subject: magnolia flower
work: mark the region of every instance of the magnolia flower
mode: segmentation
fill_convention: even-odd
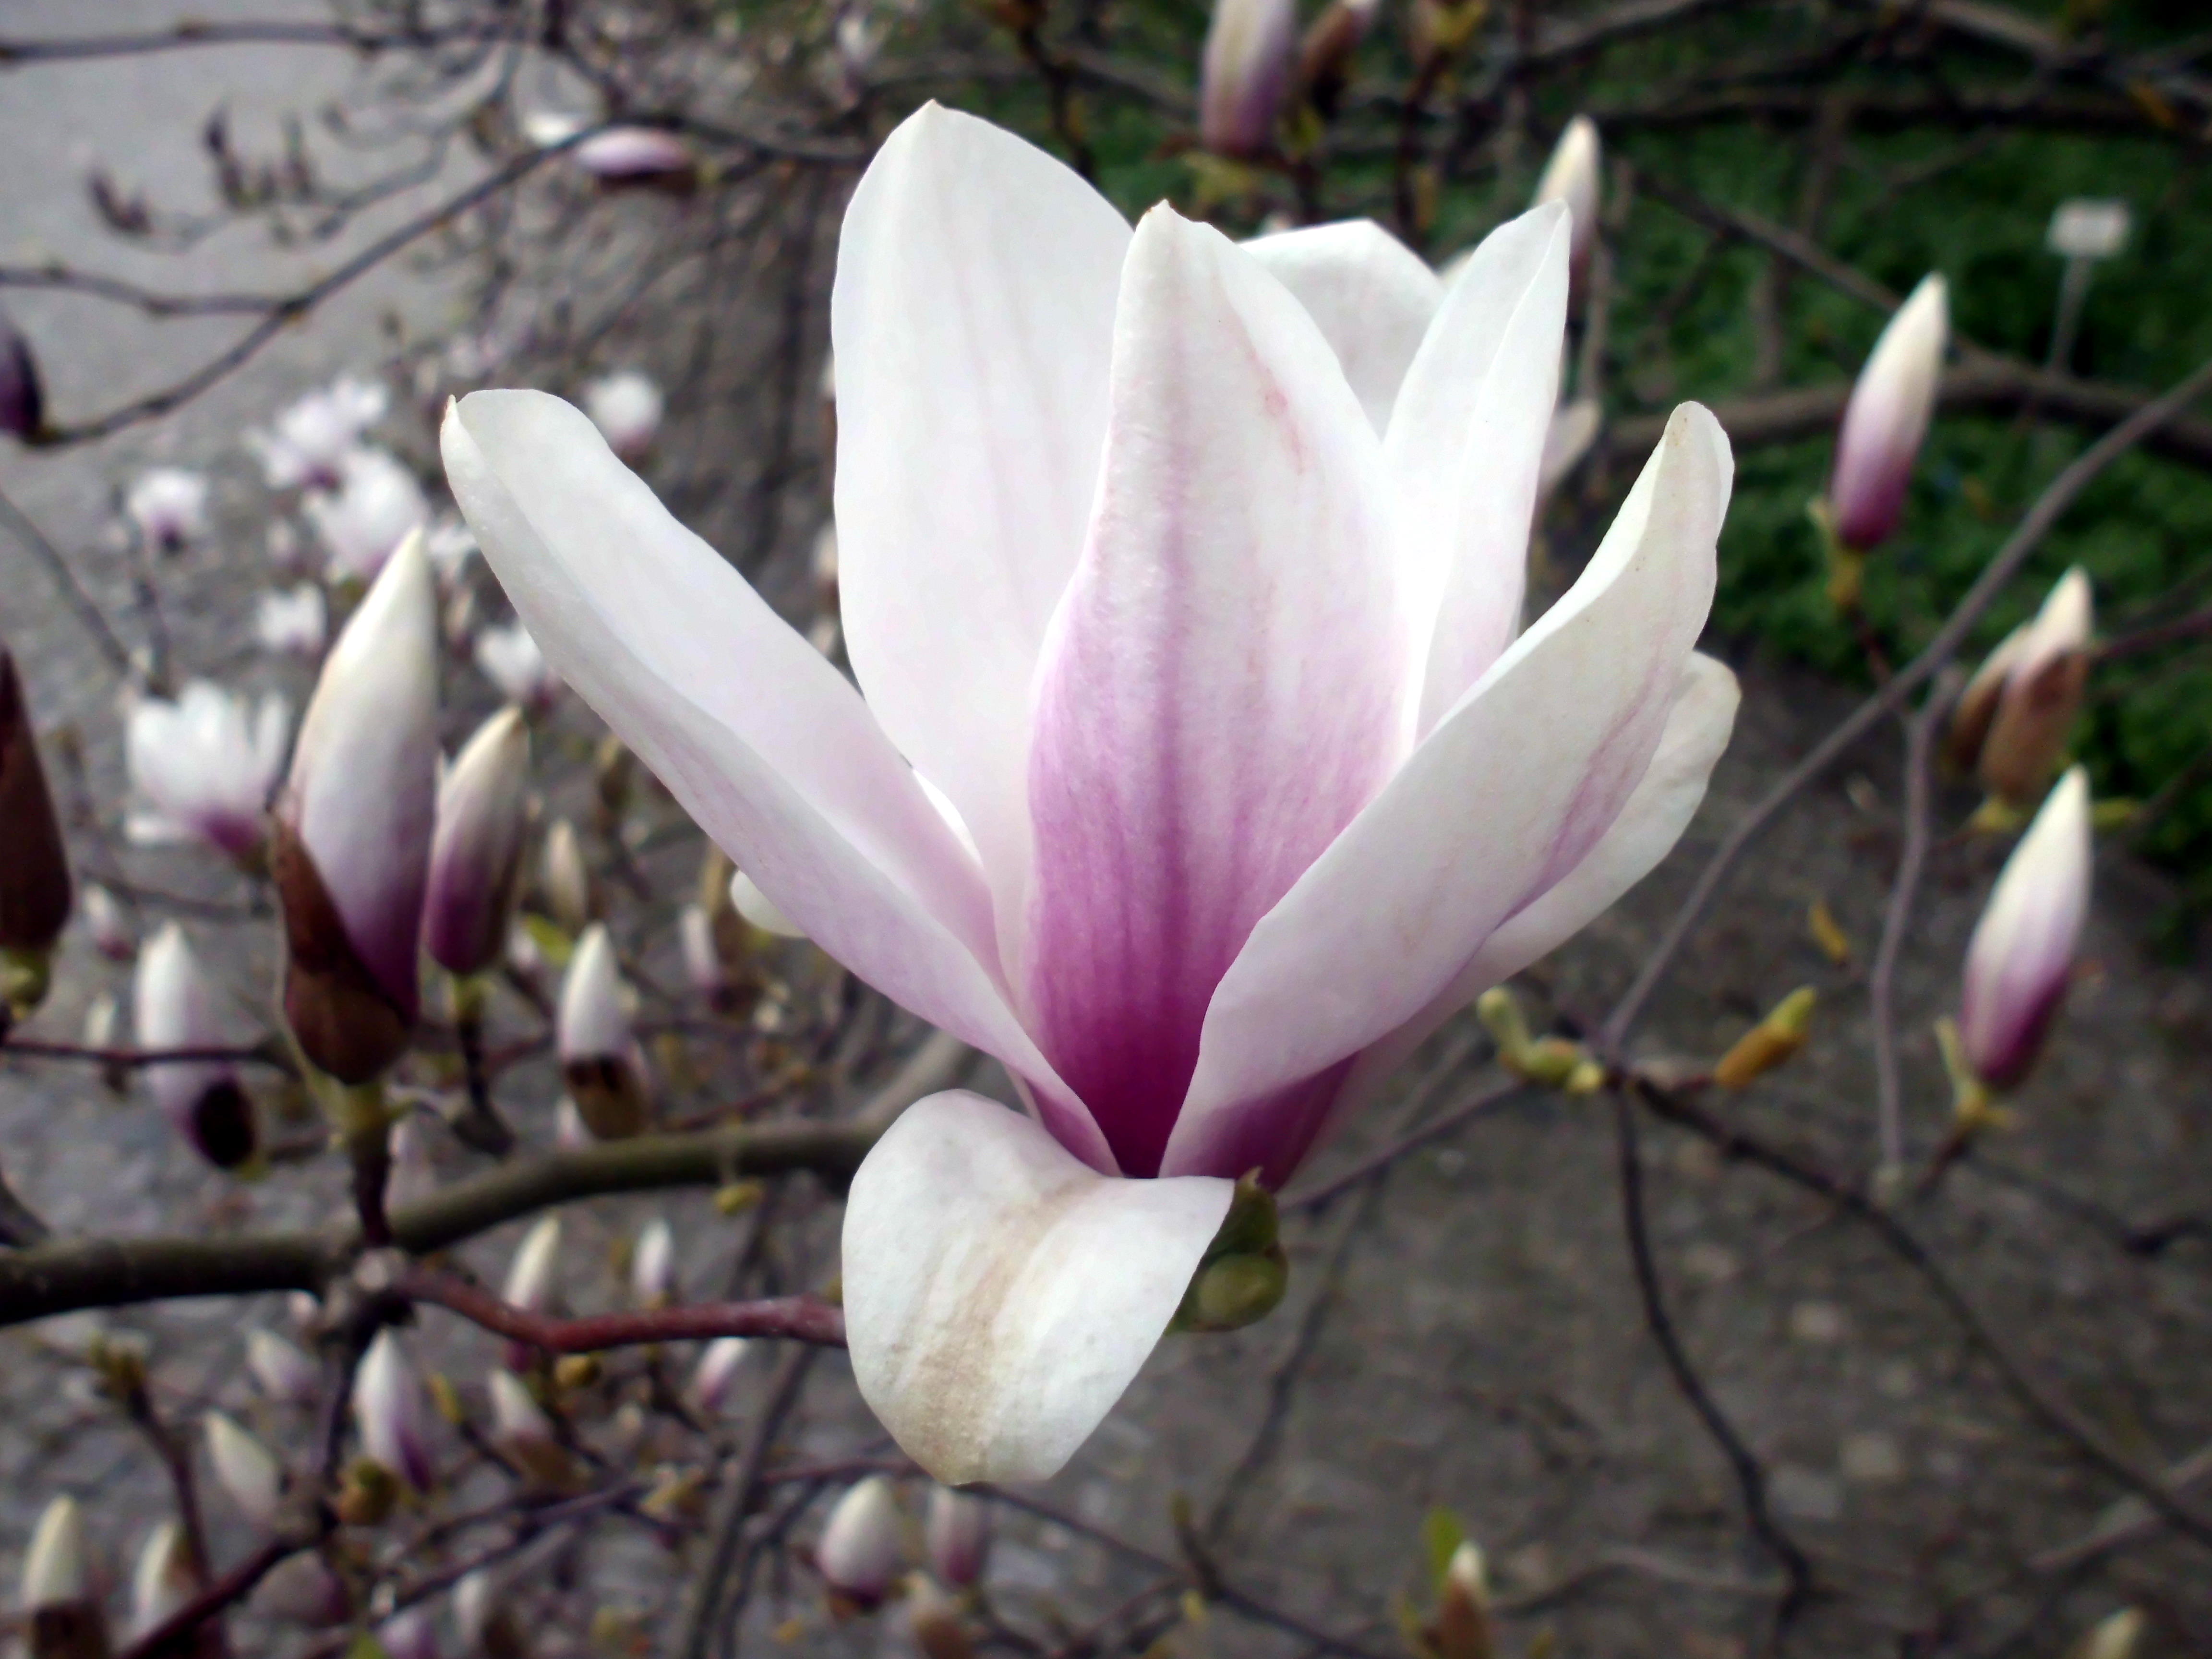
[[[1927,432],[1936,398],[1948,337],[1948,289],[1942,275],[1931,274],[1924,278],[1885,326],[1853,387],[1839,430],[1827,499],[1834,534],[1844,547],[1861,552],[1873,548],[1893,532],[1901,517],[1911,472]]]
[[[441,780],[424,900],[422,942],[431,958],[457,977],[483,973],[497,963],[504,947],[523,866],[528,823],[527,782],[530,752],[528,728],[520,710],[510,707],[494,715],[471,738]]]
[[[243,864],[256,860],[265,837],[267,805],[285,758],[290,712],[284,699],[272,692],[253,705],[246,696],[201,679],[189,682],[174,702],[141,696],[130,708],[125,727],[125,766],[137,803],[126,823],[128,836],[139,844],[165,844],[196,839],[207,842]]]
[[[1296,0],[1216,0],[1201,60],[1200,131],[1204,146],[1219,155],[1249,158],[1273,149],[1275,126],[1291,88],[1299,45]]]
[[[969,1587],[981,1579],[988,1542],[989,1513],[986,1501],[973,1493],[937,1483],[931,1490],[926,1515],[925,1541],[932,1568],[939,1581],[956,1589]]]
[[[327,606],[323,590],[314,583],[303,583],[288,591],[271,591],[260,595],[256,613],[255,635],[260,647],[273,653],[294,655],[312,659],[320,653],[327,635]]]
[[[561,679],[550,670],[538,645],[526,625],[517,620],[503,627],[483,629],[477,635],[472,653],[477,666],[507,700],[540,715],[550,708],[561,688]]]
[[[534,1224],[515,1252],[504,1285],[503,1299],[509,1304],[529,1312],[542,1313],[552,1309],[557,1298],[558,1258],[562,1230],[559,1217],[548,1214]]]
[[[2057,783],[2011,856],[1973,933],[1966,956],[1959,1031],[1965,1058],[1978,1079],[2000,1091],[2016,1085],[2032,1067],[2063,1000],[2087,907],[2093,863],[2089,789],[2086,772],[2077,765]]]
[[[44,426],[44,397],[41,379],[28,341],[4,311],[0,311],[0,432],[26,441],[39,434]]]
[[[140,475],[126,490],[123,508],[145,546],[162,553],[174,553],[206,534],[208,527],[209,482],[204,474],[179,468],[158,466]]]
[[[412,471],[398,458],[381,449],[363,447],[349,449],[337,463],[335,483],[309,493],[303,511],[325,550],[329,577],[373,580],[410,532],[427,526],[430,520],[429,506]]]
[[[64,928],[71,908],[72,887],[65,848],[12,654],[0,645],[0,846],[6,853],[0,863],[0,952],[44,956]],[[88,919],[100,939],[101,916],[95,913],[93,894],[107,896],[95,887],[87,892]]]
[[[310,1060],[341,1082],[362,1084],[378,1075],[404,1048],[417,1010],[417,951],[433,829],[438,751],[436,726],[437,653],[434,585],[420,536],[411,536],[385,567],[328,654],[301,729],[289,777],[275,811],[274,871],[288,940],[283,1004],[289,1024]]]
[[[389,405],[389,392],[385,384],[346,374],[326,388],[307,393],[279,411],[269,431],[248,430],[244,442],[262,463],[265,484],[273,491],[307,488],[327,490],[339,487],[345,463],[365,432],[382,417]]]
[[[646,374],[629,369],[588,382],[582,390],[582,407],[616,453],[625,460],[634,462],[648,452],[663,418],[663,396],[659,387]]]
[[[910,1455],[948,1482],[1048,1475],[1109,1410],[1174,1316],[1248,1170],[1273,1188],[1443,1019],[1581,927],[1664,856],[1695,808],[1734,717],[1733,677],[1691,650],[1708,610],[1731,469],[1724,434],[1703,409],[1680,408],[1577,586],[1518,638],[1527,538],[1561,356],[1569,244],[1564,210],[1540,207],[1492,234],[1451,289],[1374,226],[1337,226],[1243,248],[1159,207],[1134,230],[1071,171],[1006,133],[931,105],[881,148],[847,210],[831,318],[838,363],[841,594],[857,690],[620,465],[582,415],[542,393],[477,392],[447,412],[447,473],[494,569],[558,669],[793,923],[836,960],[1020,1078],[1033,1119],[957,1091],[910,1107],[872,1151],[852,1186],[842,1243],[849,1340],[861,1392]],[[1364,286],[1362,307],[1322,301]]]
[[[271,1401],[284,1404],[306,1405],[313,1403],[319,1393],[319,1377],[316,1365],[307,1354],[282,1336],[264,1328],[255,1328],[246,1334],[246,1364],[258,1388]]]
[[[579,168],[603,184],[643,183],[687,184],[696,177],[698,161],[690,145],[678,135],[661,129],[635,126],[616,126],[600,131],[576,144],[568,155]]]
[[[899,1562],[900,1530],[898,1513],[890,1481],[884,1476],[872,1474],[849,1488],[833,1508],[815,1551],[816,1566],[832,1591],[862,1607],[872,1607],[885,1599],[896,1576]]]
[[[1599,131],[1589,116],[1578,114],[1567,123],[1540,176],[1533,199],[1537,204],[1552,202],[1564,203],[1571,216],[1570,264],[1571,286],[1578,294],[1587,281],[1589,266],[1596,241],[1601,182],[1601,151]]]
[[[161,1522],[148,1534],[137,1558],[131,1581],[131,1629],[134,1641],[142,1639],[190,1604],[199,1590],[199,1582],[183,1528],[176,1522]]]
[[[142,949],[134,978],[134,1023],[140,1048],[153,1052],[218,1047],[224,1042],[211,989],[180,926],[173,921]],[[229,1062],[213,1060],[179,1060],[149,1064],[141,1069],[156,1103],[186,1140],[218,1168],[234,1169],[251,1158],[258,1142],[252,1107]]]
[[[655,1217],[641,1231],[635,1246],[631,1264],[631,1285],[634,1297],[642,1305],[649,1307],[665,1306],[673,1299],[677,1288],[673,1231],[665,1218]]]
[[[635,1044],[611,942],[604,924],[594,923],[583,932],[568,965],[556,1012],[556,1044],[572,1100],[593,1135],[601,1140],[635,1135],[644,1127],[648,1105],[642,1056]]]
[[[709,1416],[718,1414],[726,1399],[748,1346],[746,1338],[726,1337],[710,1341],[701,1353],[690,1384],[690,1397],[702,1413]]]
[[[426,1432],[426,1412],[422,1385],[392,1329],[380,1330],[364,1355],[357,1375],[352,1406],[366,1455],[418,1492],[428,1491],[434,1476]]]
[[[273,1521],[280,1507],[283,1482],[283,1467],[264,1444],[223,1413],[210,1412],[204,1421],[210,1462],[219,1484],[247,1519],[264,1527]]]
[[[2085,573],[2075,567],[2055,585],[2035,618],[2014,629],[1983,663],[1960,698],[1946,738],[1949,757],[1957,767],[1977,769],[1984,785],[1995,797],[2022,808],[2037,801],[2060,765],[2084,698],[2094,626],[2092,587]]]

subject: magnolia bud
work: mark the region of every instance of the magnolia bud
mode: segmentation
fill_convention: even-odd
[[[284,1008],[302,1050],[321,1071],[350,1085],[371,1081],[404,1052],[417,1009],[417,953],[434,815],[437,760],[434,587],[419,533],[392,555],[331,650],[303,721],[289,781],[276,811],[274,871],[287,936]]]
[[[1297,80],[1308,102],[1325,119],[1334,118],[1349,76],[1352,60],[1379,9],[1381,0],[1330,0],[1306,31],[1299,48]]]
[[[971,1659],[975,1648],[962,1621],[960,1606],[926,1574],[914,1573],[908,1578],[908,1614],[915,1642],[925,1659]]]
[[[574,1472],[572,1461],[556,1437],[552,1422],[532,1395],[527,1385],[510,1370],[495,1370],[489,1376],[488,1387],[494,1421],[492,1440],[525,1476],[542,1486],[557,1487],[568,1484]]]
[[[2087,1632],[2074,1651],[2077,1659],[2134,1659],[2146,1621],[2141,1609],[2130,1606],[2106,1617]]]
[[[208,527],[209,483],[204,475],[179,468],[157,466],[135,478],[124,497],[124,510],[146,547],[161,553],[173,554],[205,534]]]
[[[428,1491],[433,1479],[422,1385],[391,1328],[379,1331],[362,1359],[356,1381],[353,1406],[365,1453],[378,1466],[404,1480],[417,1492]]]
[[[543,851],[542,885],[550,914],[572,938],[582,933],[590,922],[592,908],[591,880],[577,833],[571,821],[565,818],[556,821],[547,833]]]
[[[273,1521],[280,1507],[284,1473],[275,1455],[258,1440],[228,1416],[212,1411],[205,1418],[205,1433],[210,1461],[219,1485],[247,1518],[265,1528]]]
[[[1991,651],[1972,674],[1952,709],[1945,738],[1944,757],[1951,767],[1960,773],[1975,772],[2010,672],[2033,624],[2030,622],[2015,628]]]
[[[1249,1176],[1237,1181],[1230,1209],[1194,1274],[1170,1328],[1176,1330],[1218,1332],[1237,1329],[1257,1322],[1278,1306],[1287,1287],[1287,1260],[1279,1244],[1278,1212],[1273,1196]]]
[[[199,1578],[182,1528],[173,1521],[158,1523],[143,1543],[132,1576],[131,1627],[134,1641],[140,1640],[189,1605],[199,1590]]]
[[[439,1659],[440,1651],[434,1620],[429,1607],[418,1606],[406,1609],[381,1622],[375,1629],[376,1644],[386,1659]]]
[[[254,1612],[268,1618],[316,1628],[346,1623],[352,1614],[351,1597],[345,1583],[319,1553],[304,1553],[290,1557],[271,1570],[252,1595],[249,1605]]]
[[[1587,288],[1589,265],[1597,239],[1601,182],[1601,147],[1598,129],[1587,115],[1577,115],[1565,126],[1539,179],[1531,205],[1556,201],[1565,204],[1570,210],[1570,289],[1578,298]]]
[[[1265,155],[1273,148],[1275,125],[1290,91],[1299,45],[1295,0],[1216,0],[1201,62],[1200,132],[1205,148],[1224,156],[1247,158]]]
[[[137,952],[137,941],[121,906],[106,888],[95,884],[88,885],[83,891],[82,916],[94,945],[101,955],[117,963],[131,963]]]
[[[528,1650],[520,1625],[508,1601],[505,1583],[489,1570],[480,1569],[464,1577],[455,1587],[453,1603],[455,1625],[464,1653],[488,1659],[523,1659]]]
[[[44,402],[41,381],[29,343],[5,312],[0,312],[0,430],[19,440],[34,441],[44,430]]]
[[[562,986],[556,1021],[557,1047],[571,1097],[592,1134],[602,1140],[633,1136],[643,1130],[649,1109],[642,1058],[633,1040],[611,939],[603,924],[592,924],[580,939]]]
[[[319,1375],[313,1359],[291,1342],[268,1329],[256,1328],[247,1333],[246,1355],[246,1366],[259,1389],[274,1402],[302,1406],[313,1404],[319,1394]]]
[[[498,961],[506,941],[511,913],[520,877],[527,824],[528,729],[520,710],[510,707],[488,720],[462,749],[440,783],[422,920],[423,945],[433,959],[455,976],[486,972]]]
[[[713,921],[704,908],[694,902],[684,906],[678,916],[679,946],[688,981],[700,998],[718,1007],[727,1000],[729,988],[728,977],[716,942]]]
[[[2036,618],[2014,638],[1978,757],[1981,782],[1994,796],[2021,808],[2039,799],[2063,759],[2085,694],[2093,623],[2093,598],[2087,577],[2078,568],[2069,570],[2051,592]]]
[[[430,524],[429,505],[412,471],[398,458],[380,449],[359,446],[348,451],[337,464],[335,486],[310,492],[304,510],[327,556],[326,575],[331,579],[374,581],[398,549]]]
[[[664,404],[661,391],[650,377],[634,369],[611,374],[587,383],[582,389],[581,407],[618,458],[632,465],[643,458],[650,449],[663,419]]]
[[[1931,274],[1923,279],[1885,327],[1852,390],[1840,427],[1828,494],[1828,509],[1834,537],[1844,549],[1863,553],[1889,538],[1899,521],[1912,467],[1927,433],[1939,386],[1948,330],[1947,286],[1942,275]]]
[[[665,1218],[656,1217],[647,1224],[637,1238],[631,1261],[632,1293],[641,1304],[648,1308],[668,1305],[674,1298],[677,1288],[672,1229]]]
[[[149,1064],[142,1069],[156,1103],[184,1137],[217,1168],[235,1169],[250,1159],[258,1147],[258,1133],[252,1106],[233,1067],[226,1061],[181,1060]],[[170,922],[142,950],[134,979],[134,1023],[141,1048],[155,1051],[207,1048],[222,1043],[211,989],[179,924]]]
[[[557,1216],[547,1215],[535,1224],[515,1251],[504,1286],[503,1299],[514,1307],[533,1313],[544,1313],[554,1308],[557,1301],[558,1259],[562,1237],[562,1223]]]
[[[81,1512],[74,1498],[64,1495],[52,1500],[40,1518],[23,1563],[21,1601],[28,1618],[30,1659],[105,1659],[108,1652],[106,1626],[90,1581]]]
[[[134,843],[157,845],[200,839],[222,852],[242,867],[258,870],[263,860],[270,796],[283,765],[289,728],[289,707],[281,696],[265,696],[256,705],[246,696],[201,679],[187,683],[174,702],[148,696],[132,702],[125,723],[125,763],[134,801],[125,830]]]
[[[534,639],[522,623],[516,621],[501,627],[483,629],[477,635],[472,653],[476,665],[507,700],[534,714],[542,715],[551,708],[562,684],[549,666]]]
[[[1723,1087],[1741,1088],[1789,1060],[1804,1045],[1809,1032],[1809,1023],[1817,1002],[1817,992],[1811,987],[1800,987],[1778,1003],[1765,1018],[1737,1041],[1713,1067],[1712,1080]]]
[[[1431,1634],[1437,1659],[1491,1659],[1496,1650],[1486,1569],[1481,1552],[1472,1541],[1462,1541],[1453,1553],[1440,1584],[1436,1622]]]
[[[932,1486],[924,1527],[927,1549],[933,1572],[945,1585],[963,1589],[978,1582],[982,1574],[989,1538],[989,1510],[984,1500],[976,1495],[940,1484]]]
[[[751,926],[777,938],[804,939],[805,933],[790,921],[749,876],[739,871],[732,877],[729,887],[730,900],[736,912]]]
[[[11,653],[0,646],[0,847],[6,850],[0,860],[0,958],[21,958],[17,973],[0,973],[0,980],[22,979],[22,995],[7,998],[27,1009],[43,998],[28,995],[33,983],[43,992],[44,962],[70,915],[72,891],[65,850]]]
[[[678,134],[658,128],[624,126],[610,128],[580,142],[568,154],[577,167],[602,185],[611,188],[636,184],[677,191],[688,190],[696,180],[700,163],[689,145]]]
[[[2093,861],[2089,788],[2085,771],[2076,766],[2054,787],[2002,872],[1968,945],[1959,1026],[1963,1054],[1976,1077],[1993,1089],[2015,1086],[2030,1071],[2062,1003],[2088,904]]]
[[[833,1595],[866,1610],[878,1605],[888,1595],[896,1576],[900,1548],[899,1519],[890,1483],[884,1476],[869,1476],[848,1490],[832,1510],[815,1552],[816,1565]]]
[[[697,1362],[690,1386],[690,1397],[702,1413],[709,1416],[719,1414],[729,1395],[747,1348],[746,1339],[734,1336],[718,1339],[708,1344]]]

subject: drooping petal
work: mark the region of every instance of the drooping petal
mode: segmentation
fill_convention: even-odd
[[[832,301],[831,332],[838,372],[836,508],[841,619],[854,672],[891,743],[951,799],[975,841],[996,902],[1002,949],[1016,939],[1029,857],[1025,773],[1031,683],[1040,643],[1082,549],[1103,444],[1115,308],[1130,229],[1107,201],[1058,161],[1000,129],[931,103],[903,123],[878,152],[846,211]]]
[[[1165,1329],[1229,1207],[1232,1182],[1205,1178],[1132,1181],[1097,1176],[1029,1120],[969,1092],[933,1095],[908,1109],[871,1152],[852,1183],[842,1236],[843,1283],[852,1364],[861,1394],[906,1452],[940,1480],[1041,1480],[1058,1471],[1121,1396]]]
[[[1243,246],[1298,298],[1334,349],[1347,379],[1378,434],[1387,430],[1398,390],[1443,298],[1443,283],[1420,258],[1372,221],[1358,220],[1308,228],[1258,238]]]
[[[1385,789],[1255,928],[1208,1008],[1200,1064],[1162,1169],[1167,1173],[1219,1172],[1223,1149],[1240,1146],[1239,1109],[1327,1070],[1418,1015],[1505,920],[1564,879],[1601,842],[1644,775],[1667,721],[1680,673],[1708,611],[1731,470],[1726,438],[1708,411],[1691,404],[1680,409],[1581,580],[1436,727]]]
[[[1711,774],[1729,741],[1741,696],[1733,672],[1714,659],[1693,653],[1684,667],[1664,732],[1643,778],[1605,835],[1572,871],[1500,926],[1421,1013],[1360,1054],[1330,1109],[1330,1124],[1370,1098],[1407,1056],[1450,1016],[1560,945],[1616,902],[1657,865],[1676,844],[1704,799]],[[1326,1123],[1312,1139],[1315,1145],[1328,1133]]]
[[[1566,302],[1570,232],[1566,210],[1555,202],[1532,209],[1486,237],[1453,282],[1406,375],[1385,441],[1386,460],[1398,514],[1400,547],[1420,678],[1419,728],[1425,734],[1503,653],[1519,627],[1529,529],[1536,503],[1543,449],[1557,396]]]
[[[896,1000],[1036,1082],[1056,1133],[1107,1168],[1105,1143],[1010,1012],[996,980],[988,902],[974,866],[850,685],[700,539],[676,522],[579,411],[543,393],[477,392],[449,411],[442,438],[450,481],[489,562],[556,671],[674,793],[688,811],[817,944]]]
[[[1389,777],[1402,737],[1402,659],[1376,441],[1316,325],[1283,286],[1216,232],[1158,208],[1140,225],[1125,272],[1105,467],[1088,545],[1040,665],[1030,790],[1037,851],[1022,988],[1032,1030],[1097,1119],[1127,1174],[1154,1174],[1198,1051],[1199,1031],[1215,984],[1256,921]]]

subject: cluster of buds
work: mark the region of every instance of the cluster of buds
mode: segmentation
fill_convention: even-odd
[[[1604,1066],[1579,1044],[1556,1036],[1534,1036],[1516,1000],[1507,987],[1498,986],[1483,993],[1474,1003],[1476,1014],[1496,1045],[1500,1064],[1528,1082],[1575,1095],[1590,1094],[1603,1086],[1607,1077]]]
[[[73,891],[64,843],[13,657],[0,645],[0,843],[7,851],[0,864],[0,1031],[12,1017],[27,1013],[45,999],[51,952],[70,915]]]
[[[1960,772],[1975,774],[2002,813],[2024,811],[2041,799],[2063,760],[2086,692],[2094,623],[2092,588],[2087,575],[2077,568],[2069,570],[2050,592],[2036,617],[2011,632],[1984,660],[1959,698],[1946,736],[1945,757]]]

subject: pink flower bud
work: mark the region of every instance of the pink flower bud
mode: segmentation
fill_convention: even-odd
[[[528,729],[520,710],[510,707],[490,718],[465,745],[440,783],[422,923],[423,945],[434,960],[458,977],[483,973],[496,963],[503,949],[522,870],[527,827]]]
[[[1989,714],[1987,734],[1979,745],[1978,772],[1984,787],[2002,800],[2024,807],[2039,799],[2063,758],[2085,696],[2094,624],[2092,589],[2086,574],[2078,568],[2070,569],[2052,589],[2035,619],[2005,644],[2002,681]]]
[[[889,1593],[897,1572],[900,1550],[899,1519],[890,1483],[884,1476],[868,1477],[848,1490],[832,1510],[815,1552],[816,1565],[831,1592],[866,1609],[879,1604]]]
[[[287,937],[285,1012],[307,1056],[325,1072],[349,1085],[373,1079],[404,1050],[417,1010],[417,953],[434,819],[437,758],[434,586],[418,534],[392,557],[331,651],[302,725],[289,781],[277,806],[274,872]]]
[[[1899,520],[1913,465],[1927,433],[1939,386],[1948,329],[1947,286],[1942,275],[1931,274],[1923,279],[1885,327],[1853,388],[1839,430],[1828,499],[1835,535],[1844,547],[1864,552],[1893,534]]]
[[[209,524],[208,506],[210,486],[204,475],[178,467],[155,467],[138,476],[125,495],[124,510],[145,546],[157,552],[172,555],[205,535]]]
[[[718,1415],[726,1400],[749,1346],[744,1337],[726,1337],[709,1342],[702,1353],[692,1376],[690,1390],[693,1401],[704,1415]]]
[[[142,950],[133,981],[134,1022],[139,1046],[147,1050],[181,1050],[219,1047],[226,1041],[216,1016],[214,994],[179,924],[170,922]],[[160,1109],[193,1147],[219,1168],[234,1169],[251,1158],[258,1143],[253,1110],[233,1067],[226,1061],[186,1060],[149,1064],[143,1068],[148,1087]]]
[[[51,947],[66,923],[73,895],[65,849],[11,653],[0,646],[0,845],[6,852],[0,862],[0,951],[43,952]]]
[[[319,1392],[319,1374],[313,1360],[293,1343],[267,1328],[255,1328],[246,1334],[246,1366],[260,1391],[274,1402],[303,1406],[313,1403]]]
[[[417,1491],[427,1491],[434,1479],[427,1433],[426,1407],[422,1385],[393,1333],[389,1328],[379,1332],[364,1357],[356,1376],[353,1407],[365,1454]]]
[[[210,1411],[204,1421],[210,1462],[218,1484],[246,1517],[260,1526],[267,1527],[276,1516],[282,1499],[283,1473],[282,1466],[265,1445],[225,1413]]]
[[[966,1588],[981,1578],[988,1548],[989,1528],[988,1507],[983,1499],[973,1493],[941,1485],[933,1486],[929,1497],[925,1528],[927,1548],[933,1572],[945,1583],[956,1589]]]
[[[1298,46],[1296,0],[1216,0],[1202,57],[1200,125],[1201,140],[1207,149],[1229,157],[1252,157],[1266,154],[1274,147],[1274,129],[1291,88]]]
[[[2063,1000],[2088,904],[2093,860],[2089,788],[2085,770],[2075,766],[2056,786],[2002,871],[1968,946],[1959,1030],[1965,1055],[1975,1075],[1994,1089],[2010,1089],[2024,1079],[2033,1066]]]
[[[585,931],[570,961],[557,1010],[556,1038],[565,1079],[582,1120],[599,1139],[620,1139],[641,1132],[648,1106],[643,1057],[635,1043],[611,940],[604,924],[594,924]]]
[[[125,827],[132,842],[145,845],[169,844],[197,839],[213,846],[244,866],[257,866],[266,837],[268,800],[284,763],[290,712],[283,699],[271,693],[254,706],[245,696],[198,679],[187,684],[174,702],[144,696],[132,702],[125,723],[125,762],[135,802]]]
[[[625,370],[591,381],[582,388],[581,405],[617,455],[628,462],[635,463],[649,451],[665,416],[662,392],[650,377],[635,370]]]
[[[631,1264],[631,1283],[634,1297],[641,1304],[651,1308],[667,1304],[676,1295],[677,1281],[672,1229],[664,1218],[656,1217],[647,1224],[637,1237]]]
[[[335,483],[309,493],[303,510],[327,554],[327,574],[333,579],[375,580],[387,560],[412,532],[428,526],[431,516],[428,503],[413,472],[398,458],[381,449],[360,447],[349,450],[337,464]]]
[[[1601,149],[1599,130],[1587,115],[1576,115],[1565,128],[1539,180],[1531,205],[1556,201],[1563,203],[1570,209],[1570,287],[1578,296],[1586,286],[1590,260],[1596,243],[1601,189]]]
[[[661,129],[619,125],[594,135],[577,144],[569,154],[579,168],[604,184],[653,183],[664,185],[686,186],[696,179],[698,161],[688,143],[676,134]]]
[[[0,431],[20,440],[32,440],[42,431],[44,423],[44,397],[40,377],[27,340],[4,312],[0,312]]]
[[[140,1550],[132,1577],[131,1626],[134,1640],[141,1639],[191,1603],[199,1589],[199,1582],[182,1528],[175,1522],[161,1522],[149,1534]]]

